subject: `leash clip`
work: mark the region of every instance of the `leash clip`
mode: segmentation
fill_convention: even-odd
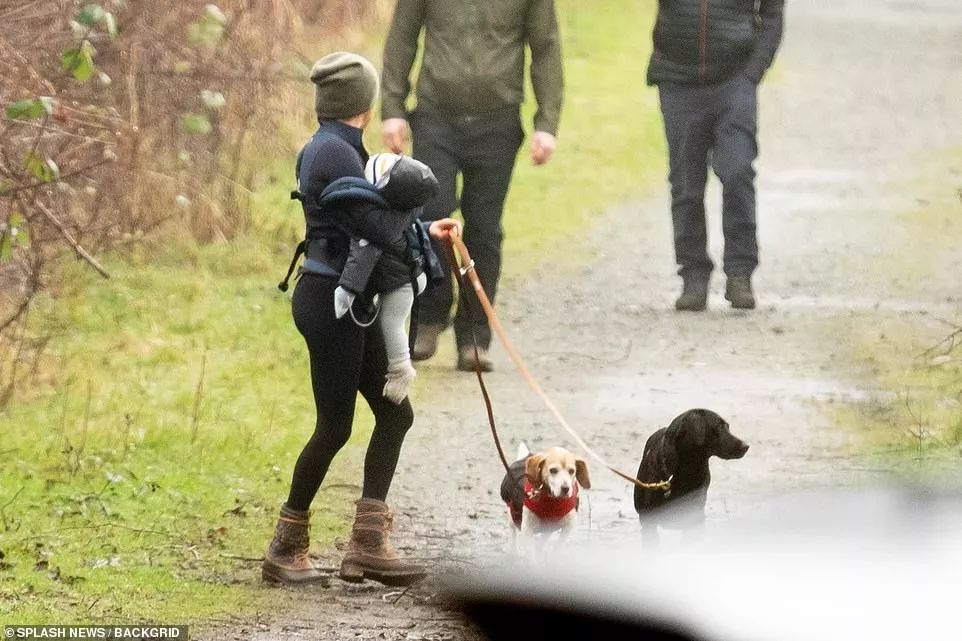
[[[475,262],[472,258],[467,264],[460,267],[459,270],[462,276],[466,275],[469,271],[473,270],[475,266]]]

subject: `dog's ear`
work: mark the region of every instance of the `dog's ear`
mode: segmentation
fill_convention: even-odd
[[[706,441],[710,443],[716,442],[724,438],[729,432],[729,425],[723,418],[716,413],[710,410],[701,410],[705,425]]]
[[[695,409],[684,412],[673,420],[668,430],[668,434],[675,447],[682,451],[698,450],[705,447],[708,436],[708,430],[705,410]]]
[[[709,432],[711,429],[708,414],[705,410],[696,410],[690,414],[686,423],[686,428],[690,435],[690,439],[696,446],[701,447],[705,446],[709,436]]]
[[[591,483],[587,463],[585,459],[581,457],[575,457],[576,473],[576,480],[580,486],[586,489],[591,489]]]
[[[525,465],[525,476],[533,487],[540,487],[543,483],[542,469],[545,463],[545,457],[540,454],[533,454],[527,458]]]

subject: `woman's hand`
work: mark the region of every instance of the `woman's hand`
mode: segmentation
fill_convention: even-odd
[[[429,227],[429,234],[436,240],[442,241],[448,238],[452,231],[458,235],[461,235],[462,230],[460,221],[450,218],[444,218],[431,223]]]

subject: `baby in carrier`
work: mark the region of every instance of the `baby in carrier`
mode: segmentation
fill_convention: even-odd
[[[425,203],[437,194],[438,182],[429,167],[409,157],[393,154],[377,154],[370,158],[365,169],[368,188],[384,201],[381,215],[376,219],[355,220],[349,213],[351,242],[348,258],[335,293],[335,316],[340,318],[349,313],[357,324],[370,324],[356,318],[353,303],[359,294],[369,301],[378,296],[380,325],[386,348],[388,364],[383,395],[394,403],[402,403],[417,372],[411,363],[408,334],[404,325],[416,298],[427,287],[429,262],[424,254],[431,250],[417,219]],[[365,236],[391,239],[389,243],[368,241]],[[335,182],[328,189],[339,190]],[[372,195],[364,195],[369,202]],[[366,234],[366,230],[377,233]]]

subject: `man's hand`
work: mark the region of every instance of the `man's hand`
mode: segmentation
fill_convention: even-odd
[[[444,218],[431,223],[429,227],[429,234],[436,240],[441,241],[446,240],[453,230],[460,236],[462,230],[460,221],[450,218]]]
[[[408,122],[402,118],[390,118],[382,121],[382,132],[383,142],[386,147],[393,152],[398,154],[403,153],[409,138],[409,131]]]
[[[530,152],[533,164],[537,166],[547,163],[550,159],[556,147],[556,140],[555,136],[549,133],[540,131],[535,131],[532,137]]]

